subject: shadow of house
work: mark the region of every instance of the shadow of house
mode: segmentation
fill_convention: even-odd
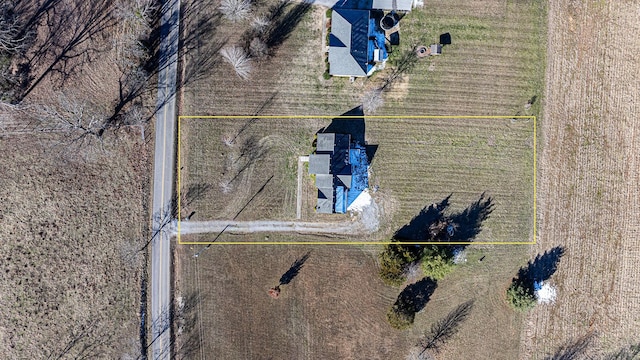
[[[411,11],[416,4],[416,1],[412,0],[338,0],[333,7],[333,9],[346,9],[375,10],[381,10],[392,11],[392,10],[404,12],[405,11]]]
[[[279,281],[279,285],[286,285],[290,283],[299,273],[302,268],[309,257],[311,252],[308,252],[300,258],[296,259],[289,269],[282,275]]]
[[[322,129],[316,134],[315,147],[315,152],[309,156],[309,173],[315,175],[315,182],[318,192],[316,211],[320,213],[345,213],[354,202],[368,187],[368,171],[369,165],[378,146],[367,146],[365,140],[365,123],[361,108],[355,108],[342,115],[350,118],[335,118],[327,127]]]
[[[421,311],[426,305],[437,287],[437,282],[430,278],[426,277],[415,283],[408,285],[398,296],[398,297],[392,308],[394,312],[403,314],[412,320],[417,312]]]

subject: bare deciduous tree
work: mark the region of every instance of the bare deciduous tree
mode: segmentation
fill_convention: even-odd
[[[364,94],[362,102],[363,111],[370,114],[376,112],[384,103],[382,95],[382,89],[377,88],[368,91]]]
[[[221,50],[220,53],[225,60],[233,67],[235,72],[241,79],[246,80],[249,78],[252,69],[251,60],[247,53],[241,48],[237,46],[229,46],[231,47],[226,47]]]
[[[454,309],[443,318],[433,324],[430,331],[418,344],[421,350],[420,355],[422,355],[429,350],[438,352],[441,347],[458,331],[461,324],[469,314],[474,304],[474,300],[469,300]]]
[[[151,28],[154,18],[156,12],[159,11],[159,2],[152,0],[119,0],[116,5],[116,16],[122,19],[137,22],[146,27]]]
[[[221,13],[229,20],[235,22],[246,19],[250,13],[251,4],[250,0],[222,0],[219,8]]]
[[[8,1],[3,1],[0,5],[0,52],[9,53],[13,53],[21,51],[26,45],[27,35],[20,33],[21,25],[17,19],[14,11]]]
[[[269,19],[267,17],[261,16],[257,16],[255,17],[254,17],[251,24],[252,30],[259,34],[263,33],[268,27],[270,23]]]
[[[101,111],[101,107],[65,94],[61,92],[53,104],[45,104],[36,107],[36,111],[40,117],[42,121],[47,121],[55,123],[69,135],[69,144],[83,145],[94,140],[102,141],[102,136],[106,128],[105,120],[108,118],[105,111]]]
[[[268,47],[264,41],[258,37],[254,37],[251,42],[249,49],[250,49],[250,53],[253,57],[260,58],[266,56],[268,53]]]

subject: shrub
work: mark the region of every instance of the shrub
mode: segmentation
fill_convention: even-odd
[[[249,14],[251,5],[250,0],[222,0],[219,8],[221,13],[230,21],[235,22],[246,19]]]
[[[453,252],[449,246],[442,246],[432,245],[425,248],[423,254],[421,264],[424,275],[436,280],[441,280],[454,269],[455,265]]]
[[[527,311],[531,309],[535,306],[536,301],[534,292],[532,284],[528,284],[520,279],[514,279],[511,285],[507,290],[507,301],[515,310],[523,312]]]
[[[415,317],[415,312],[407,312],[402,310],[398,308],[395,304],[387,313],[387,318],[389,323],[393,328],[401,330],[407,328],[413,324]]]
[[[384,283],[388,285],[397,286],[401,285],[406,279],[405,271],[409,265],[419,259],[419,252],[407,246],[392,244],[385,245],[383,252],[379,253],[380,269],[380,276]]]
[[[234,70],[238,76],[244,80],[248,79],[252,68],[251,65],[251,60],[247,54],[242,48],[235,46],[226,47],[221,50],[220,53],[225,60],[226,61],[233,66]]]

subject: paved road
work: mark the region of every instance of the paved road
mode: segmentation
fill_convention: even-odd
[[[161,42],[159,52],[158,98],[157,108],[154,168],[153,201],[152,207],[153,215],[152,223],[153,235],[151,246],[151,359],[170,359],[170,332],[169,311],[171,304],[171,266],[170,240],[172,235],[169,224],[172,217],[172,202],[174,181],[176,114],[175,104],[179,26],[179,14],[180,0],[165,0],[162,11],[161,25]]]

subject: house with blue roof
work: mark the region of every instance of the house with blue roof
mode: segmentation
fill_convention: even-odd
[[[309,156],[309,174],[315,174],[315,182],[318,189],[316,213],[345,213],[349,207],[368,186],[368,175],[369,161],[367,157],[365,146],[354,142],[350,134],[317,133],[316,152]]]
[[[378,12],[365,10],[343,9],[334,9],[332,13],[331,30],[329,37],[329,52],[328,56],[329,66],[329,74],[333,76],[365,77],[371,75],[375,70],[377,64],[383,63],[389,58],[385,45],[385,34],[379,23]]]

